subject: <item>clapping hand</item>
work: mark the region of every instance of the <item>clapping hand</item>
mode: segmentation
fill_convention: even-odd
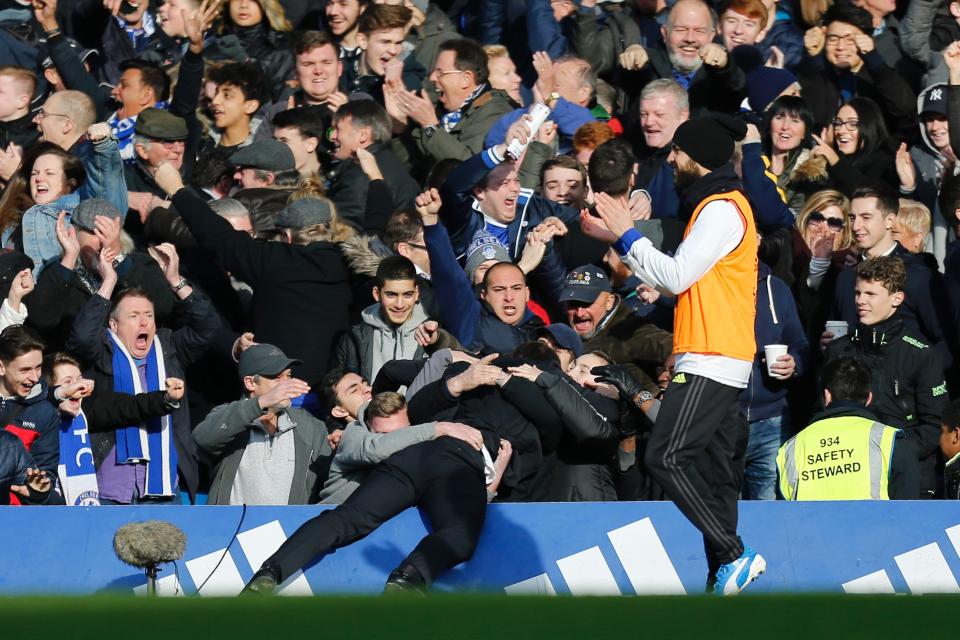
[[[30,488],[39,493],[46,493],[52,488],[52,483],[50,479],[44,471],[32,468],[26,470],[26,480],[25,485],[10,485],[10,490],[19,495],[26,498],[30,498]]]

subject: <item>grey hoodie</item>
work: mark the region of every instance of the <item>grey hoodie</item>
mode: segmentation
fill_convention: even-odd
[[[334,359],[336,365],[357,373],[372,382],[381,368],[385,363],[395,359],[418,359],[426,357],[424,349],[417,344],[414,335],[417,326],[429,319],[419,302],[414,308],[410,317],[402,326],[394,327],[381,317],[380,303],[367,307],[362,313],[362,321],[354,326],[338,343]]]
[[[366,403],[359,408],[360,418],[350,423],[344,430],[332,461],[326,483],[320,493],[320,501],[324,504],[339,504],[346,500],[357,488],[372,468],[397,452],[415,444],[435,439],[436,422],[432,422],[403,428],[389,433],[374,433],[369,431],[362,418],[367,405]]]
[[[909,152],[917,173],[917,181],[915,190],[909,193],[901,191],[902,196],[921,202],[931,210],[931,234],[927,239],[925,250],[935,255],[942,271],[949,231],[945,220],[939,211],[938,196],[945,165],[945,157],[932,143],[922,119],[919,125],[923,144],[912,147]],[[925,88],[918,97],[917,112],[921,112],[925,97],[929,92],[938,90],[944,92],[944,100],[947,89],[946,83],[938,83]]]

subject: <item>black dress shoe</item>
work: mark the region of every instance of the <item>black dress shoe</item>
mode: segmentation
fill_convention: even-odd
[[[242,590],[240,595],[271,595],[276,588],[278,583],[278,576],[274,570],[268,567],[263,567],[253,575],[251,579]]]
[[[384,593],[412,593],[425,595],[427,588],[426,582],[417,569],[412,566],[409,565],[395,569],[391,572],[384,587]]]

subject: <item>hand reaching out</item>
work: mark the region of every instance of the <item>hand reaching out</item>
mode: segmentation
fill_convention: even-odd
[[[518,366],[509,367],[508,370],[510,374],[530,381],[531,382],[536,382],[537,380],[544,371],[533,365],[527,364],[523,364]]]
[[[415,330],[415,340],[419,346],[426,347],[435,344],[439,338],[439,323],[432,320],[428,320],[419,325]]]

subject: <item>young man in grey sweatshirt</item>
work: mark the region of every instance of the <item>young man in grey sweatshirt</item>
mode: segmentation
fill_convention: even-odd
[[[408,419],[405,424],[398,424],[396,420],[390,421],[380,420],[371,425],[366,422],[363,414],[370,402],[369,385],[356,374],[335,368],[324,380],[322,391],[326,397],[333,417],[349,422],[344,429],[331,464],[328,478],[320,494],[320,502],[326,504],[340,504],[353,493],[371,469],[397,452],[410,446],[446,435],[472,444],[482,442],[480,431],[463,424],[450,422],[431,422],[410,426]]]

